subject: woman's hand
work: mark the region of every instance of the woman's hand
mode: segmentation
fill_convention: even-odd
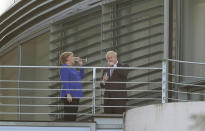
[[[72,98],[71,94],[67,94],[67,100],[70,104],[72,102]]]
[[[78,57],[78,62],[81,67],[83,65],[83,61],[82,58]]]

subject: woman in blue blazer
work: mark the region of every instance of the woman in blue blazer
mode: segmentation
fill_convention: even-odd
[[[60,60],[62,64],[62,68],[60,70],[60,79],[63,81],[75,81],[73,82],[62,82],[62,88],[60,94],[61,97],[64,103],[64,113],[68,113],[64,115],[64,121],[75,121],[76,119],[76,114],[78,110],[79,100],[83,95],[82,88],[82,83],[77,81],[81,81],[85,76],[83,67],[79,70],[81,71],[78,71],[74,68],[68,68],[75,64],[75,60],[74,55],[72,52],[65,52],[60,55]],[[78,58],[78,63],[81,67],[83,64],[83,62],[81,58]]]

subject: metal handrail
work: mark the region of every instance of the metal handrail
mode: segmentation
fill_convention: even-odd
[[[8,65],[0,65],[0,68],[44,68],[51,69],[56,68],[54,69],[59,68],[57,69],[64,68],[77,68],[82,69],[80,68],[85,69],[95,69],[93,68],[98,69],[123,69],[134,70],[132,69],[137,70],[162,70],[162,68],[160,67],[98,67],[88,66],[90,67],[86,66],[62,66],[64,67],[60,66],[24,66]]]
[[[93,73],[93,77],[91,79],[93,80],[73,81],[67,81],[53,80],[55,81],[47,80],[8,80],[2,79],[1,78],[0,83],[36,83],[40,84],[41,83],[45,84],[58,83],[65,83],[63,82],[72,83],[93,84],[91,88],[76,89],[72,89],[73,91],[76,90],[81,90],[86,92],[90,92],[93,94],[81,97],[72,97],[74,98],[78,98],[81,100],[90,101],[87,103],[83,103],[83,102],[78,105],[64,105],[60,102],[61,103],[50,103],[52,104],[44,103],[48,100],[60,100],[61,98],[65,98],[67,97],[51,96],[43,96],[41,95],[37,96],[35,95],[19,96],[15,94],[11,95],[11,94],[6,95],[0,93],[0,99],[5,100],[10,100],[12,101],[16,99],[21,99],[25,100],[32,99],[40,101],[43,100],[47,100],[38,105],[38,103],[31,105],[33,104],[26,104],[24,103],[20,104],[13,102],[15,103],[7,103],[3,102],[2,104],[0,101],[0,107],[5,108],[10,108],[8,107],[16,108],[14,107],[37,108],[46,108],[48,107],[53,108],[57,107],[59,108],[63,108],[64,106],[73,107],[86,108],[90,108],[91,110],[85,113],[75,113],[70,115],[75,115],[73,114],[81,115],[86,115],[90,116],[101,113],[96,109],[101,108],[109,107],[124,108],[133,108],[137,106],[130,105],[118,106],[112,105],[114,106],[106,106],[101,103],[100,105],[99,101],[106,100],[119,100],[140,101],[148,100],[148,101],[152,100],[153,101],[161,101],[161,98],[156,98],[151,96],[149,97],[145,97],[135,96],[123,98],[109,98],[102,96],[96,96],[96,93],[105,92],[103,91],[112,92],[117,92],[115,93],[121,92],[134,93],[132,92],[139,93],[150,93],[152,94],[157,93],[161,93],[161,90],[149,89],[125,89],[121,90],[115,89],[109,89],[109,90],[102,88],[96,87],[96,84],[100,84],[102,81],[97,79],[96,72],[97,74],[96,70],[103,69],[108,69],[112,68],[116,69],[137,70],[162,70],[162,68],[158,67],[90,67],[74,66],[70,67],[54,66],[27,66],[5,65],[0,65],[0,68],[20,68],[25,69],[23,68],[40,69],[38,68],[45,69],[50,69],[71,68],[75,68],[92,69]],[[53,88],[55,89],[39,88],[25,88],[17,87],[19,88],[11,87],[1,87],[0,85],[0,92],[3,91],[27,91],[31,92],[36,91],[58,91],[65,90],[67,89]],[[7,115],[12,115],[16,114],[21,115],[59,115],[69,114],[71,113],[54,112],[56,113],[50,112],[44,112],[46,113],[38,112],[31,112],[33,111],[27,112],[1,112],[1,110],[0,109],[0,114]],[[117,81],[107,82],[104,83],[133,84],[146,84],[155,86],[156,85],[160,85],[163,83],[160,81],[156,82],[148,81],[137,81],[131,80],[133,81],[127,81],[121,82]]]
[[[200,94],[198,91],[201,91],[205,89],[204,87],[205,87],[204,83],[205,78],[204,76],[194,75],[186,75],[174,73],[171,73],[167,72],[167,74],[168,76],[173,78],[172,81],[168,81],[166,82],[172,86],[172,88],[168,89],[167,92],[175,94],[173,97],[167,97],[168,100],[181,102],[194,101],[198,101],[205,100],[200,96],[204,96],[205,94],[201,92]],[[204,66],[205,64],[204,62],[198,62],[188,61],[172,59],[168,59],[164,61],[166,61],[168,62],[186,65],[197,65]],[[197,96],[197,99],[194,99],[190,98],[194,95]],[[191,79],[195,81],[186,81],[186,79]],[[184,96],[185,95],[187,97],[180,98],[180,95]]]
[[[62,103],[44,104],[46,103],[36,104],[21,104],[21,105],[14,103],[0,103],[0,107],[5,108],[12,107],[23,107],[44,108],[48,107],[53,108],[57,107],[62,108],[65,106],[72,107],[87,108],[91,109],[85,113],[74,113],[74,114],[58,112],[44,112],[46,113],[38,112],[0,112],[1,115],[10,115],[14,114],[23,115],[61,115],[66,114],[75,115],[82,116],[80,115],[91,116],[96,114],[103,113],[96,110],[102,108],[108,107],[125,108],[132,108],[137,107],[137,105],[111,106],[106,106],[101,103],[99,105],[99,101],[104,100],[128,100],[134,102],[138,102],[140,103],[144,101],[158,101],[158,102],[162,101],[161,96],[154,96],[158,93],[163,94],[162,89],[158,90],[150,88],[145,89],[141,88],[137,89],[133,88],[134,89],[125,89],[121,90],[113,89],[107,89],[96,87],[96,83],[97,84],[101,83],[101,80],[97,80],[96,71],[98,69],[109,69],[113,67],[89,67],[74,66],[70,67],[62,67],[65,68],[76,68],[93,69],[93,75],[92,80],[74,81],[62,81],[69,83],[73,83],[93,84],[92,88],[74,89],[71,90],[81,90],[87,92],[91,92],[92,94],[91,96],[89,95],[81,97],[72,97],[74,98],[78,98],[81,100],[89,100],[89,103],[82,103],[78,105],[63,105]],[[11,99],[29,99],[50,100],[54,100],[59,99],[67,97],[51,96],[28,96],[8,95],[4,95],[0,93],[0,99],[8,100]],[[103,91],[110,92],[116,92],[138,93],[131,97],[121,98],[109,98],[102,96],[96,96],[96,93],[101,92],[105,92]],[[67,90],[63,89],[56,88],[52,89],[42,88],[30,88],[0,87],[0,91],[18,90],[25,91],[56,91]],[[162,85],[164,81],[137,81],[131,80],[133,81],[118,82],[120,81],[105,82],[108,83],[116,83],[120,84],[124,83],[128,84],[151,85],[154,87],[157,85]],[[59,80],[52,81],[50,80],[39,80],[35,81],[29,80],[0,80],[0,84],[5,82],[8,83],[63,83]],[[4,65],[0,65],[0,68],[33,68],[52,69],[56,68],[59,69],[63,66],[26,66]],[[159,67],[114,67],[115,69],[138,70],[164,70]],[[197,87],[205,87],[204,85],[186,83],[170,81],[166,81],[168,84],[188,86]],[[179,91],[167,89],[165,92],[179,93],[191,95],[197,95],[204,96],[205,94],[201,93],[188,92],[177,90]],[[164,72],[169,76],[194,78],[198,78],[203,79],[205,77],[181,75]],[[171,98],[167,96],[165,99],[174,101],[178,101],[182,102],[193,101],[179,98]],[[167,61],[177,62],[182,63],[180,62],[187,63],[184,61],[172,60],[168,59]],[[189,64],[205,64],[198,62],[186,62]],[[146,93],[150,96],[143,96],[137,95],[141,93]]]

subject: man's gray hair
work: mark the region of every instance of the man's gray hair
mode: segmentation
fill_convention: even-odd
[[[113,55],[117,57],[117,53],[114,51],[108,51],[106,54],[106,59],[109,55]]]

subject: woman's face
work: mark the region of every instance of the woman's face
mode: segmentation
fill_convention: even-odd
[[[66,60],[67,60],[66,63],[66,64],[70,65],[74,65],[75,63],[74,54],[70,54],[72,55],[68,56]]]

